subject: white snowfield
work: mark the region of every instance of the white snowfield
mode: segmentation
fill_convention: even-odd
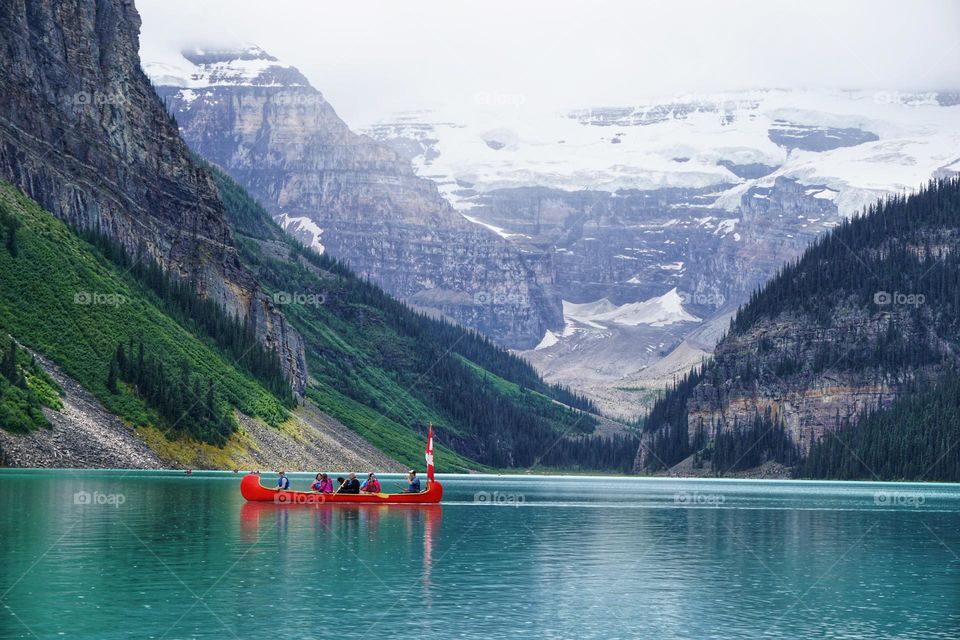
[[[665,294],[641,302],[629,303],[618,306],[604,298],[594,302],[579,304],[563,301],[563,312],[566,323],[575,322],[595,328],[603,328],[609,324],[632,326],[643,324],[659,327],[679,322],[700,322],[700,319],[686,312],[682,307],[683,300],[675,287]]]
[[[557,344],[563,338],[568,338],[579,331],[595,329],[603,330],[611,325],[632,326],[647,325],[653,327],[662,327],[680,322],[701,322],[701,319],[686,312],[683,308],[683,300],[677,289],[673,288],[665,294],[640,302],[616,305],[606,298],[587,303],[574,303],[563,300],[564,331],[560,332],[547,331],[535,350],[545,349]]]
[[[842,214],[849,215],[884,194],[914,189],[940,170],[960,167],[960,106],[940,106],[934,94],[902,94],[863,91],[765,90],[705,96],[687,96],[648,101],[636,107],[543,112],[526,103],[497,105],[474,103],[398,115],[373,124],[366,132],[378,139],[405,138],[423,141],[433,152],[413,158],[420,174],[434,178],[454,205],[466,210],[473,206],[469,194],[462,193],[463,182],[482,192],[505,187],[542,186],[570,190],[653,189],[663,187],[703,187],[730,183],[717,204],[730,211],[737,209],[741,195],[751,186],[769,186],[779,175],[830,188]],[[853,129],[873,133],[880,139],[820,152],[780,146],[769,138],[774,127],[792,133],[798,128]],[[771,175],[754,179],[743,179],[717,163],[724,160],[740,165],[758,163],[777,168]],[[825,139],[835,135],[824,130]]]
[[[840,214],[849,216],[887,194],[913,190],[931,178],[960,171],[960,107],[936,95],[816,90],[767,90],[650,100],[636,106],[567,110],[538,110],[528,102],[480,100],[392,117],[367,127],[366,133],[411,152],[417,172],[436,181],[446,196],[468,219],[512,240],[524,240],[509,230],[489,223],[475,207],[481,194],[500,188],[543,186],[571,191],[703,187],[710,195],[705,204],[685,204],[686,211],[704,208],[693,218],[673,219],[661,226],[695,224],[738,243],[750,232],[741,219],[742,197],[754,187],[772,187],[781,176],[806,184],[805,195],[835,203]],[[666,380],[708,353],[729,316],[699,318],[684,310],[682,298],[674,288],[659,297],[617,306],[605,298],[581,304],[564,301],[564,329],[546,332],[537,347],[525,353],[548,378],[605,396],[609,385],[626,384],[616,375],[642,377],[642,386],[654,384],[660,371]],[[701,330],[705,335],[692,347],[684,340],[664,359],[655,355],[680,338]],[[683,261],[664,261],[658,268],[667,278],[686,271]],[[818,215],[802,216],[801,227],[822,223]],[[650,284],[650,274],[628,278],[627,284]],[[763,190],[752,195],[759,200],[770,198]],[[640,357],[643,349],[651,353],[647,361]],[[625,405],[636,405],[636,398],[626,398]],[[637,255],[616,255],[627,260]]]

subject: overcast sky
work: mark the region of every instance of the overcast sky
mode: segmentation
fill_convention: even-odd
[[[359,126],[395,111],[472,98],[481,92],[500,100],[522,99],[526,105],[553,109],[630,103],[642,98],[731,89],[774,87],[827,87],[910,90],[919,89],[954,89],[960,86],[960,3],[954,0],[844,1],[642,1],[490,0],[135,0],[143,18],[141,55],[146,62],[161,51],[192,46],[226,46],[250,41],[301,70],[351,125]]]

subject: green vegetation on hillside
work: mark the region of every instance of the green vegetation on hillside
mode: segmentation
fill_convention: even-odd
[[[346,396],[335,389],[324,385],[311,385],[307,391],[307,396],[324,412],[349,426],[360,435],[383,452],[408,467],[421,468],[424,463],[425,434],[421,434]],[[484,470],[483,466],[456,453],[438,440],[435,444],[435,466],[446,473],[451,473]]]
[[[4,217],[17,219],[16,252],[0,251],[0,331],[54,360],[63,370],[95,395],[111,411],[134,425],[149,425],[166,429],[171,437],[182,434],[222,441],[219,435],[189,430],[193,421],[164,418],[153,403],[132,384],[110,384],[111,361],[115,358],[118,344],[126,345],[132,340],[142,342],[149,357],[170,372],[181,372],[185,362],[192,373],[186,394],[191,403],[206,406],[209,390],[201,386],[201,397],[196,397],[193,379],[216,382],[214,403],[221,414],[231,407],[276,425],[288,416],[284,403],[230,362],[212,339],[203,341],[161,309],[163,305],[154,292],[123,270],[49,213],[7,183],[0,183],[0,211]]]
[[[910,391],[897,399],[889,409],[866,412],[853,426],[846,420],[838,420],[834,430],[814,445],[799,473],[802,477],[851,480],[876,480],[957,481],[960,477],[960,375],[954,370],[946,374],[934,385],[916,384]]]
[[[711,468],[715,473],[722,474],[727,472],[754,468],[770,460],[789,466],[796,465],[800,458],[798,448],[787,435],[785,425],[782,420],[774,418],[769,410],[763,414],[755,413],[752,421],[744,425],[736,417],[731,430],[717,435],[710,449],[702,459],[711,461]],[[699,431],[694,444],[705,442],[702,431]]]
[[[0,427],[12,432],[23,433],[42,427],[48,427],[49,423],[42,412],[43,406],[58,410],[63,406],[60,397],[62,390],[36,363],[32,357],[19,348],[15,340],[10,339],[2,350],[0,361]]]
[[[892,197],[847,221],[811,245],[801,258],[784,268],[740,309],[715,358],[685,377],[656,401],[644,425],[653,447],[648,470],[674,465],[710,442],[714,450],[727,449],[730,460],[738,460],[737,450],[755,462],[776,458],[786,464],[801,464],[802,473],[810,477],[873,477],[917,479],[921,477],[960,480],[954,449],[956,429],[951,402],[939,402],[919,382],[957,367],[960,342],[960,178],[933,182],[913,195]],[[779,423],[772,421],[765,430],[745,429],[714,440],[714,425],[688,424],[689,404],[694,397],[723,407],[726,396],[785,393],[788,380],[801,389],[816,384],[826,371],[854,373],[865,379],[898,386],[899,398],[891,410],[877,410],[861,416],[862,424],[852,427],[838,416],[836,426],[845,442],[828,433],[804,463],[776,435]],[[771,320],[803,328],[806,339],[793,339],[790,331],[773,340],[756,328]],[[948,379],[939,386],[944,392],[957,389]],[[723,347],[733,340],[739,347],[726,354]]]
[[[485,466],[501,468],[535,466],[546,454],[556,466],[575,467],[586,449],[597,450],[588,460],[607,465],[596,469],[623,469],[632,464],[635,450],[624,454],[625,443],[607,438],[582,438],[594,430],[596,419],[576,409],[594,409],[591,403],[566,389],[544,383],[529,364],[476,333],[417,312],[355,275],[344,264],[302,246],[283,232],[260,206],[221,171],[213,170],[241,249],[241,260],[282,306],[283,313],[305,338],[311,381],[307,394],[322,410],[336,417],[383,450],[404,463],[422,465],[423,441],[428,422],[434,424],[438,445],[438,468]]]
[[[212,339],[222,353],[260,382],[275,395],[292,406],[293,394],[276,351],[266,349],[257,339],[254,328],[248,317],[242,320],[235,315],[228,314],[218,302],[198,296],[191,283],[174,279],[159,266],[146,252],[145,246],[138,247],[137,256],[130,256],[122,245],[98,230],[79,230],[80,236],[95,246],[125,273],[130,274],[156,296],[155,301],[161,309],[195,334]]]
[[[119,380],[128,383],[169,424],[192,435],[202,441],[223,447],[237,426],[229,407],[224,408],[217,398],[214,380],[191,374],[189,361],[185,360],[180,363],[177,372],[167,369],[162,360],[145,353],[143,341],[134,344],[132,338],[126,351],[121,343],[110,362],[107,378],[107,389],[114,394],[119,393]]]
[[[597,419],[579,409],[592,409],[592,404],[565,389],[544,383],[527,363],[473,332],[413,311],[334,260],[307,250],[279,229],[264,211],[225,177],[217,177],[238,233],[242,259],[304,337],[311,376],[307,397],[394,458],[412,466],[421,466],[427,424],[435,424],[437,467],[451,471],[485,468],[552,466],[560,468],[624,470],[633,462],[627,436],[616,438],[592,436]],[[174,281],[143,255],[136,259],[95,229],[79,236],[12,187],[0,186],[0,231],[8,230],[0,260],[0,330],[49,357],[100,399],[107,408],[135,426],[158,427],[174,439],[180,434],[222,446],[236,427],[232,408],[275,425],[286,419],[290,396],[274,355],[255,344],[249,327],[198,297],[188,283]],[[4,406],[18,413],[10,428],[29,429],[44,424],[39,406],[56,400],[56,393],[25,375],[26,389],[4,380]]]
[[[955,340],[960,333],[960,255],[950,249],[960,231],[960,179],[936,181],[910,196],[895,196],[874,205],[815,241],[798,260],[782,269],[741,308],[732,322],[732,333],[744,334],[760,319],[791,312],[811,317],[821,324],[829,323],[835,306],[843,301],[859,307],[894,309],[899,303],[916,315],[933,305],[944,312],[937,320],[937,327]],[[884,354],[874,354],[873,359],[888,366],[903,363],[904,359],[884,359]],[[913,296],[917,304],[893,299],[894,293]],[[926,356],[904,353],[907,349],[893,352],[907,360]],[[916,343],[913,350],[924,346]]]
[[[643,423],[643,430],[652,434],[649,444],[650,450],[646,465],[646,471],[659,471],[675,465],[705,445],[706,441],[702,427],[698,425],[698,434],[694,441],[690,442],[690,427],[688,423],[688,399],[703,377],[704,365],[698,368],[685,375],[657,398]]]

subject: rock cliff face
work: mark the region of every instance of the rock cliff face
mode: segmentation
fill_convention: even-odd
[[[735,371],[741,363],[754,362],[757,378],[707,375],[693,390],[687,400],[688,440],[689,446],[707,445],[719,435],[733,433],[737,425],[750,425],[757,415],[769,415],[774,422],[782,422],[786,434],[801,456],[808,455],[811,446],[864,412],[890,406],[902,386],[923,371],[898,371],[882,372],[875,369],[851,367],[843,359],[843,346],[838,348],[832,361],[813,367],[814,352],[820,344],[844,345],[854,341],[877,344],[892,325],[908,333],[916,331],[906,315],[898,313],[892,317],[861,310],[843,310],[834,315],[830,328],[811,322],[809,317],[786,315],[762,322],[745,334],[732,336],[720,342],[712,356],[718,371]],[[640,473],[675,463],[652,445],[657,433],[654,429],[647,434],[636,459],[635,470]],[[787,373],[783,363],[784,353],[796,358],[797,370]],[[775,345],[775,351],[761,353],[760,343]],[[731,471],[721,466],[719,472]]]
[[[728,324],[730,314],[786,262],[798,257],[809,243],[842,220],[829,188],[780,177],[765,186],[747,187],[736,210],[728,211],[717,207],[718,189],[621,190],[613,194],[600,191],[575,193],[542,189],[504,189],[480,198],[475,214],[525,236],[525,243],[553,256],[557,287],[565,301],[565,329],[551,334],[526,356],[547,377],[589,392],[611,414],[635,417],[641,414],[654,389],[701,360]],[[574,309],[605,300],[625,310],[660,300],[672,291],[686,316],[638,318],[636,322],[581,321]]]
[[[169,62],[145,65],[193,150],[222,168],[259,200],[281,224],[307,245],[341,259],[394,294],[420,308],[437,312],[483,332],[510,347],[531,347],[539,341],[545,330],[561,326],[559,301],[553,294],[549,258],[514,247],[492,230],[467,220],[448,205],[431,181],[417,177],[411,164],[388,146],[352,132],[323,97],[295,68],[284,65],[257,47],[228,51],[189,51]]]
[[[195,163],[140,66],[138,54],[140,18],[132,2],[125,0],[12,0],[0,6],[0,176],[13,183],[54,214],[78,228],[98,228],[134,251],[141,246],[166,269],[192,282],[200,293],[222,303],[230,312],[252,318],[263,343],[278,349],[294,387],[302,391],[306,378],[302,341],[239,263],[219,196],[209,174]]]

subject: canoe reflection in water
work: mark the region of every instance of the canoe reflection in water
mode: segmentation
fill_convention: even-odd
[[[430,607],[432,603],[431,577],[435,555],[435,547],[441,543],[442,517],[442,506],[437,504],[380,505],[366,504],[319,504],[304,508],[291,509],[287,506],[265,502],[244,502],[240,508],[240,530],[243,543],[253,546],[277,546],[279,563],[300,562],[305,554],[317,558],[348,554],[364,563],[381,564],[388,560],[380,556],[381,549],[395,549],[399,546],[408,549],[422,539],[422,568],[420,578],[424,592],[424,605]],[[390,557],[389,561],[402,562],[402,558]]]

